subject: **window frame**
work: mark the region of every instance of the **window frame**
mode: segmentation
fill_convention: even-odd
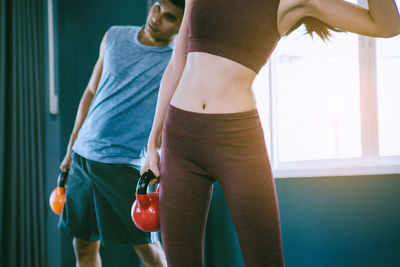
[[[270,141],[269,139],[272,169],[275,178],[310,177],[339,176],[370,175],[395,174],[400,174],[400,155],[396,156],[380,156],[379,151],[378,112],[377,83],[377,67],[376,38],[368,37],[358,35],[359,60],[360,98],[361,142],[362,153],[360,157],[320,160],[313,160],[282,162],[279,161],[278,129],[277,124],[277,76],[276,69],[277,55],[274,51],[268,63],[269,65],[269,106],[269,116],[268,121],[270,129]],[[365,5],[366,4],[364,0],[360,0],[358,4]]]

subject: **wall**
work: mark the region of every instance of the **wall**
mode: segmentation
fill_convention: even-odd
[[[365,266],[400,266],[400,245],[398,241],[400,237],[400,214],[398,206],[400,202],[400,175],[389,175],[385,176],[347,177],[334,178],[284,179],[278,181],[277,185],[281,210],[285,255],[288,266]]]
[[[400,175],[386,175],[384,176],[306,178],[276,179],[276,184],[279,202],[282,230],[285,261],[287,267],[322,267],[337,267],[400,266]],[[213,201],[210,212],[207,233],[207,266],[239,266],[243,266],[236,236],[233,230],[233,226],[224,201],[220,187],[216,185],[214,189]],[[229,261],[228,265],[223,264]]]

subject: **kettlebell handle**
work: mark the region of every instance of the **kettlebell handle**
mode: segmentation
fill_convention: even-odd
[[[147,187],[151,180],[155,178],[155,176],[151,170],[150,169],[145,172],[141,176],[138,181],[136,189],[136,194],[142,195],[146,195],[147,193]]]
[[[57,182],[57,187],[65,187],[66,182],[68,177],[68,174],[69,170],[65,170],[67,171],[61,171],[58,177]]]

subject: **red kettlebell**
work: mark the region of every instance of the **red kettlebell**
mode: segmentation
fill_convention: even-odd
[[[139,179],[136,189],[136,199],[132,206],[131,211],[131,216],[134,223],[136,227],[146,232],[152,232],[160,230],[159,213],[159,186],[156,192],[147,192],[147,188],[150,181],[156,177],[151,170],[147,170]]]
[[[49,204],[51,209],[56,215],[60,216],[62,212],[64,206],[65,200],[65,185],[68,175],[68,171],[62,171],[64,172],[60,172],[60,173],[57,180],[57,186],[52,192],[49,199]]]

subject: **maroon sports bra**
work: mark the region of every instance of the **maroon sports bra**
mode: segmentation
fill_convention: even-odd
[[[205,52],[227,58],[246,66],[258,73],[261,68],[266,62],[281,37],[277,29],[277,13],[279,0],[195,0],[190,14],[189,25],[188,52]]]

